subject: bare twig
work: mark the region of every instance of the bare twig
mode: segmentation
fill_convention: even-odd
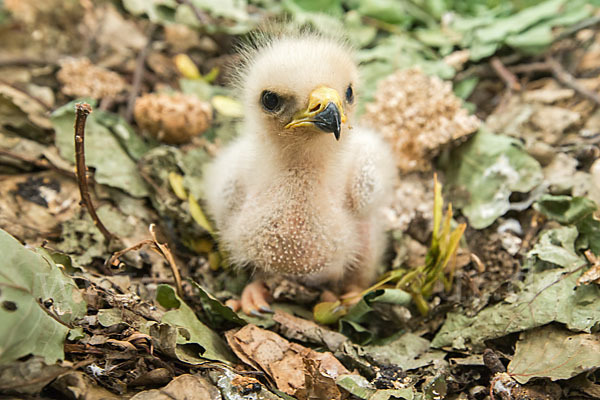
[[[183,299],[183,292],[181,278],[179,271],[172,254],[167,244],[162,244],[156,239],[155,225],[151,224],[149,228],[150,233],[153,239],[155,244],[158,248],[163,256],[167,261],[172,271],[175,280],[177,292],[178,296]]]
[[[143,49],[141,50],[136,59],[136,64],[133,77],[132,86],[128,99],[126,113],[126,120],[131,123],[136,99],[140,91],[140,88],[142,83],[145,70],[145,62],[152,43],[152,38],[156,28],[156,25],[152,24],[149,29],[147,35],[147,42]]]
[[[209,19],[206,14],[202,13],[190,0],[176,0],[178,4],[185,5],[189,7],[192,11],[196,18],[201,24],[206,25],[210,23]]]
[[[562,84],[574,90],[582,96],[593,102],[597,105],[600,105],[600,96],[595,92],[588,89],[584,87],[576,80],[574,76],[570,74],[567,70],[565,70],[559,62],[553,58],[547,55],[546,62],[550,68],[554,77]]]
[[[160,243],[156,237],[155,224],[150,224],[149,231],[153,239],[145,239],[134,245],[115,253],[105,262],[105,266],[113,265],[114,266],[119,257],[130,251],[135,251],[145,246],[149,246],[163,257],[169,265],[174,277],[177,293],[180,298],[183,298],[183,291],[181,277],[173,256],[167,244]]]
[[[521,86],[516,77],[502,62],[498,57],[493,57],[490,63],[492,67],[496,73],[505,83],[508,89],[513,90],[520,90]]]
[[[51,61],[42,59],[34,58],[18,57],[20,58],[0,58],[0,67],[11,66],[15,66],[19,67],[35,65],[56,65],[56,62]]]
[[[120,257],[129,252],[138,250],[143,247],[147,245],[154,245],[154,241],[150,239],[144,239],[136,244],[125,249],[116,252],[105,262],[105,266],[116,266],[119,264],[115,263]]]
[[[509,71],[515,74],[523,73],[544,72],[550,72],[551,68],[546,62],[534,62],[526,64],[520,64],[508,67]]]
[[[94,222],[105,238],[108,243],[113,236],[103,224],[97,215],[89,194],[87,175],[87,168],[85,162],[85,149],[84,145],[85,125],[87,117],[92,111],[91,106],[86,103],[77,103],[76,108],[75,137],[76,169],[77,179],[80,192],[81,202],[86,207]]]

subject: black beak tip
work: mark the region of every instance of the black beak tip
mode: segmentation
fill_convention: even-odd
[[[333,131],[334,136],[337,141],[339,141],[340,137],[340,127],[338,124],[338,127],[337,125]]]
[[[339,140],[341,132],[341,116],[340,111],[336,105],[332,102],[330,102],[323,111],[316,115],[314,121],[315,125],[320,129],[326,132],[332,132],[337,140]]]

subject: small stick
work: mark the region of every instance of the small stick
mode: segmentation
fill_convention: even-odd
[[[210,22],[208,17],[204,14],[189,0],[176,0],[178,4],[185,5],[186,5],[190,8],[197,19],[201,24],[206,25]]]
[[[507,69],[507,68],[498,57],[493,57],[490,62],[492,67],[497,74],[505,83],[507,87],[511,90],[520,90],[521,86],[516,77],[512,72]]]
[[[145,239],[132,246],[114,253],[104,264],[106,266],[117,265],[116,260],[127,252],[138,250],[147,245],[160,254],[168,263],[174,277],[177,293],[180,298],[183,299],[183,291],[181,277],[173,256],[167,244],[163,244],[158,241],[155,230],[155,225],[151,224],[149,227],[149,231],[152,239]]]
[[[542,72],[549,72],[551,69],[549,65],[545,62],[533,62],[528,64],[520,64],[508,67],[509,71],[515,74],[523,73]]]
[[[85,162],[85,149],[84,145],[85,125],[88,116],[92,110],[90,105],[86,103],[78,103],[76,106],[75,137],[76,167],[77,181],[81,198],[80,204],[83,204],[87,209],[94,223],[104,236],[106,241],[109,242],[113,236],[103,224],[97,215],[89,194],[87,175],[87,170]]]
[[[142,83],[145,70],[145,64],[152,42],[152,37],[157,26],[153,24],[149,29],[147,36],[147,43],[137,56],[132,84],[132,88],[129,94],[125,116],[127,121],[131,122],[132,120],[134,109],[136,99],[140,91],[140,88]]]
[[[181,278],[178,268],[176,264],[173,256],[167,244],[162,244],[156,239],[155,225],[151,224],[149,228],[150,233],[155,244],[158,248],[163,256],[167,261],[172,271],[175,280],[177,293],[180,298],[183,299],[183,292]]]
[[[562,65],[555,59],[550,56],[546,57],[546,62],[549,66],[551,70],[553,75],[559,82],[568,87],[574,90],[581,95],[589,100],[593,101],[596,105],[600,105],[600,95],[584,87],[576,81],[575,77],[562,67]]]

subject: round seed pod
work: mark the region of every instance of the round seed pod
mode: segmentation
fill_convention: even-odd
[[[159,141],[169,144],[181,144],[189,142],[192,138],[203,133],[210,127],[212,119],[212,109],[209,103],[202,101],[195,96],[178,93],[172,94],[156,93],[143,95],[136,100],[134,111],[135,120],[140,128]]]
[[[74,97],[90,97],[96,99],[115,96],[124,90],[127,86],[125,80],[118,74],[105,68],[99,67],[91,63],[89,59],[85,58],[70,58],[61,62],[61,67],[57,74],[57,78],[62,85],[61,91],[65,94]]]
[[[462,100],[453,94],[451,83],[443,81],[437,77],[426,75],[417,68],[400,70],[384,79],[379,83],[374,102],[366,105],[366,112],[363,118],[363,122],[379,131],[392,146],[398,167],[404,172],[415,171],[425,171],[431,169],[431,160],[448,144],[463,140],[478,129],[480,122],[476,116],[469,115],[468,111],[462,107]]]

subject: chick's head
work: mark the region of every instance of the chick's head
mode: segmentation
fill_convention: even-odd
[[[252,51],[246,51],[246,67],[241,75],[240,82],[247,121],[255,130],[271,139],[290,140],[327,140],[340,139],[348,128],[356,101],[357,68],[348,47],[340,41],[313,34],[305,34],[265,40]]]

